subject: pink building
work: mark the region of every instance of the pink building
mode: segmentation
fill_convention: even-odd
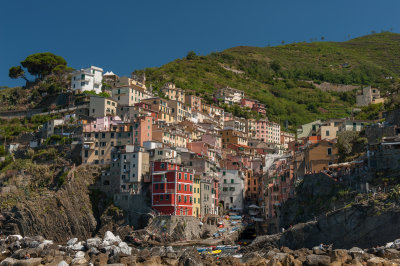
[[[134,126],[134,144],[138,145],[143,146],[143,142],[152,140],[152,125],[153,117],[151,116],[142,116],[137,118],[136,118]]]
[[[252,106],[258,102],[258,101],[251,99],[241,99],[240,103],[241,107],[247,107],[251,109],[254,107]]]
[[[267,142],[267,138],[268,124],[268,120],[264,119],[262,120],[258,120],[256,123],[256,139],[260,140],[264,142]]]
[[[264,104],[256,103],[252,106],[252,108],[251,109],[262,115],[266,115],[266,109]]]

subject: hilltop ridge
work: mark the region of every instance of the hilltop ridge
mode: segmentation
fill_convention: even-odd
[[[215,89],[227,86],[233,87],[244,91],[248,97],[258,99],[267,106],[267,116],[274,120],[282,122],[288,120],[291,127],[317,119],[324,119],[336,117],[347,117],[351,115],[351,108],[355,102],[355,92],[322,91],[309,82],[311,81],[317,84],[324,82],[357,86],[372,85],[379,88],[384,92],[396,90],[400,73],[400,66],[398,62],[400,50],[400,34],[386,32],[356,38],[346,42],[331,42],[295,43],[271,47],[261,47],[239,46],[205,56],[192,55],[182,59],[177,59],[160,67],[149,68],[133,71],[137,73],[145,73],[148,81],[155,89],[159,89],[165,82],[171,82],[186,90],[192,90],[209,101],[213,101],[212,94]]]

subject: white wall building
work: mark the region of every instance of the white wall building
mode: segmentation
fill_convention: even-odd
[[[221,186],[219,192],[219,199],[223,206],[224,210],[229,211],[227,210],[236,211],[240,213],[243,211],[244,199],[244,173],[238,170],[233,170],[221,169],[219,173],[219,178]]]
[[[81,91],[79,92],[88,91],[93,91],[97,93],[100,93],[102,88],[103,69],[98,67],[92,66],[90,68],[78,70],[74,72],[73,71],[73,75],[71,79],[71,87],[74,92],[76,92]]]

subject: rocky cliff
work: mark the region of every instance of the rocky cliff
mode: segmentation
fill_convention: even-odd
[[[25,236],[40,235],[58,242],[63,242],[73,237],[84,238],[91,237],[94,232],[99,228],[99,222],[94,215],[94,210],[99,206],[93,206],[88,187],[92,184],[100,173],[99,168],[93,166],[77,167],[75,174],[70,175],[60,189],[46,189],[34,195],[31,192],[29,197],[19,197],[14,204],[2,211],[0,217],[0,229],[6,234],[19,234]]]

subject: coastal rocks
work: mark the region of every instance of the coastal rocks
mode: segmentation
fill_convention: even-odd
[[[330,257],[325,255],[321,255],[311,254],[306,257],[306,261],[307,265],[312,266],[329,266],[331,262],[331,261]]]

